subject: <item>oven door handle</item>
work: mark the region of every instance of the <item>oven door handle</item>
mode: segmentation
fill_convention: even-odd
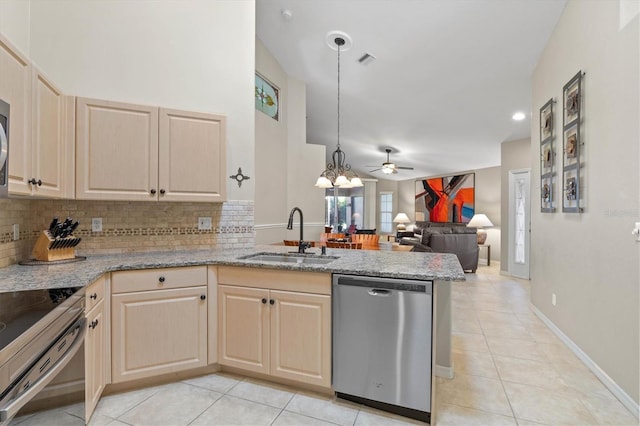
[[[80,334],[74,341],[66,352],[47,373],[39,378],[30,388],[8,404],[0,408],[0,424],[3,425],[15,416],[21,408],[25,405],[38,393],[44,388],[62,371],[75,355],[82,346],[84,338],[86,318],[81,317],[69,328],[76,328]],[[35,364],[33,368],[39,368]]]

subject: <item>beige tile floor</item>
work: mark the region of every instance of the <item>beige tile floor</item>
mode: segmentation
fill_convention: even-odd
[[[640,424],[587,368],[566,348],[532,312],[529,303],[529,282],[499,275],[498,266],[479,267],[476,274],[467,274],[467,282],[453,284],[453,342],[455,377],[451,380],[436,378],[437,425],[636,425]],[[91,421],[91,425],[275,425],[403,425],[420,423],[341,400],[241,377],[224,374],[214,374],[181,382],[105,397],[101,400]],[[11,425],[82,425],[83,404],[77,404],[17,418]]]

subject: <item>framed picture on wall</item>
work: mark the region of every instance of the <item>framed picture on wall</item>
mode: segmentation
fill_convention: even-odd
[[[454,175],[417,180],[416,185],[415,205],[416,219],[421,218],[425,221],[438,222],[447,222],[468,223],[474,215],[475,207],[475,173]]]
[[[555,212],[555,207],[554,190],[556,177],[555,166],[555,161],[556,157],[554,139],[554,124],[553,111],[554,99],[549,99],[540,109],[540,151],[541,207],[541,212]]]
[[[583,213],[584,193],[582,186],[584,170],[583,156],[584,144],[581,132],[584,124],[583,107],[584,94],[583,89],[583,74],[581,70],[563,86],[563,171],[563,180],[562,211],[566,213]]]

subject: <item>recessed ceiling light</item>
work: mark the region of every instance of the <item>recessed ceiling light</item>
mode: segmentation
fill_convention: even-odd
[[[524,119],[525,118],[525,114],[522,112],[516,112],[512,117],[512,119],[516,121],[520,121]]]

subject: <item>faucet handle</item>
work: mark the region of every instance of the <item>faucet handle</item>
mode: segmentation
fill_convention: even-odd
[[[298,253],[305,253],[305,249],[309,248],[311,247],[311,243],[300,240],[299,243],[298,249]]]

